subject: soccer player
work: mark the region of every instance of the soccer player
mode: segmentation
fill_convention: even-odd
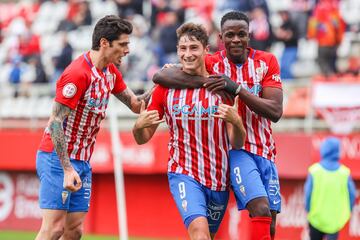
[[[246,131],[246,140],[243,149],[230,151],[230,175],[232,188],[234,192],[239,210],[248,209],[251,217],[251,239],[270,239],[274,239],[275,234],[276,214],[280,212],[281,206],[280,188],[277,170],[274,162],[276,153],[275,143],[272,136],[271,121],[277,122],[282,114],[282,103],[283,97],[279,66],[275,57],[270,53],[256,50],[249,47],[249,19],[244,13],[237,11],[232,11],[225,14],[221,20],[221,31],[219,35],[225,46],[225,50],[220,51],[206,57],[206,63],[207,69],[218,74],[209,78],[189,76],[176,67],[165,68],[154,76],[154,82],[169,88],[197,88],[205,86],[212,91],[224,90],[239,97],[240,102],[238,111],[244,123]]]
[[[120,64],[122,59],[129,53],[129,36],[132,31],[132,24],[112,14],[99,20],[96,24],[92,38],[92,49],[76,59],[67,67],[59,79],[56,86],[56,95],[48,125],[43,136],[36,159],[37,173],[40,179],[39,205],[43,212],[42,225],[36,239],[81,239],[83,221],[88,210],[90,201],[92,177],[91,167],[89,162],[100,126],[100,122],[105,118],[110,94],[114,95],[134,112],[139,113],[142,101],[150,98],[150,93],[137,97],[125,84],[120,73],[115,65]]]
[[[133,128],[133,134],[138,144],[143,144],[149,141],[155,132],[160,121],[165,117],[170,130],[168,177],[170,189],[178,209],[187,228],[190,239],[213,239],[226,210],[229,194],[228,189],[229,185],[228,158],[229,140],[233,148],[240,149],[245,139],[245,129],[235,107],[227,105],[219,95],[210,92],[204,88],[176,90],[157,86],[154,91],[147,110],[143,108]],[[177,36],[178,40],[177,51],[178,56],[183,66],[182,70],[191,76],[193,75],[208,76],[204,61],[208,50],[208,37],[205,30],[202,26],[191,23],[187,23],[177,28]]]

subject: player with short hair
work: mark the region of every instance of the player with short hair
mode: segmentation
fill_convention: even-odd
[[[203,76],[191,77],[176,67],[165,68],[154,76],[154,82],[166,87],[178,89],[185,88],[198,88],[204,86],[211,91],[224,90],[240,98],[238,111],[244,123],[246,131],[246,139],[243,150],[230,150],[230,172],[231,184],[235,194],[239,210],[248,209],[251,217],[251,239],[270,239],[274,239],[275,233],[276,215],[281,209],[281,200],[278,173],[274,162],[276,153],[275,143],[272,136],[271,121],[277,122],[282,114],[282,104],[283,96],[279,65],[273,54],[253,49],[248,46],[250,38],[249,33],[249,20],[245,13],[237,11],[232,11],[225,14],[221,20],[221,31],[219,35],[225,46],[225,50],[220,51],[206,57],[206,63],[207,69],[217,74],[205,79]]]
[[[142,101],[149,99],[150,93],[138,97],[126,86],[121,74],[115,65],[119,65],[121,61],[129,52],[129,35],[133,32],[131,23],[114,15],[108,15],[98,21],[93,32],[92,41],[92,49],[74,60],[65,70],[57,82],[56,89],[56,94],[50,119],[42,139],[36,159],[37,173],[40,179],[39,205],[43,212],[42,225],[36,239],[81,239],[83,221],[88,210],[90,201],[92,180],[92,173],[89,161],[93,151],[97,135],[99,131],[101,122],[105,117],[110,95],[113,94],[134,112],[139,113]]]
[[[170,189],[178,209],[187,228],[190,239],[213,239],[226,210],[229,194],[228,190],[229,184],[228,159],[229,140],[233,148],[240,149],[245,138],[245,129],[235,107],[227,105],[218,94],[211,93],[204,88],[176,90],[157,86],[153,93],[147,110],[142,110],[133,128],[133,134],[138,144],[143,144],[149,141],[155,132],[160,121],[165,118],[169,127],[170,133],[168,171],[168,177]],[[209,76],[205,66],[205,59],[208,49],[208,37],[203,26],[187,22],[177,29],[178,42],[177,47],[177,54],[183,66],[182,70],[191,76],[196,75]]]

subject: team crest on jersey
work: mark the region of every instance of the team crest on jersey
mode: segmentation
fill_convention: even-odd
[[[261,66],[255,69],[257,79],[260,80],[262,80],[267,70],[267,68],[263,66]]]
[[[77,90],[77,88],[75,84],[71,83],[67,83],[63,88],[62,93],[65,98],[71,98],[76,94]]]

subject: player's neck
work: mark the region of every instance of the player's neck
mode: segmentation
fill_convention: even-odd
[[[235,64],[244,64],[247,60],[249,53],[249,49],[246,49],[245,54],[244,54],[240,56],[236,56],[236,57],[228,55],[228,52],[227,54],[227,58],[231,60],[230,61],[234,63]]]
[[[101,70],[101,69],[105,68],[108,64],[108,63],[105,58],[101,55],[100,51],[98,51],[90,50],[90,58],[92,63],[96,68]]]

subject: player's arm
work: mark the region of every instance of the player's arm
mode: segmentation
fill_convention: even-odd
[[[242,88],[238,95],[241,100],[253,111],[258,114],[274,122],[279,121],[282,115],[283,111],[283,94],[282,89],[277,88],[273,87],[265,87],[262,91],[262,97],[258,97],[252,94],[246,90]]]
[[[134,93],[130,88],[126,88],[125,90],[119,93],[115,94],[114,93],[115,97],[125,104],[132,112],[136,113],[140,113],[141,103],[143,100],[147,106],[147,104],[150,98],[152,91],[152,89],[148,91],[141,95],[137,96]]]
[[[78,191],[81,187],[81,181],[79,176],[71,164],[68,154],[67,150],[67,146],[63,129],[63,123],[70,113],[71,109],[63,104],[56,102],[54,102],[52,113],[50,117],[49,124],[49,129],[51,138],[56,152],[59,158],[64,171],[64,188],[65,188],[71,191]]]
[[[200,76],[192,75],[188,74],[183,71],[182,71],[181,67],[166,67],[168,68],[164,68],[156,73],[153,77],[153,82],[167,88],[177,89],[194,88],[198,88],[202,87],[205,82],[206,82],[207,78]]]
[[[153,110],[147,111],[145,108],[145,104],[146,103],[142,102],[140,113],[135,123],[132,131],[134,137],[136,141],[139,145],[147,143],[152,137],[160,123],[164,121],[159,118],[159,114],[157,110]]]
[[[233,149],[240,149],[244,146],[245,140],[246,132],[241,118],[238,113],[238,97],[236,97],[234,106],[230,106],[226,104],[220,104],[218,110],[218,114],[214,115],[214,117],[218,117],[223,119],[226,121],[227,131],[229,137],[230,143]]]
[[[261,116],[271,120],[271,121],[276,122],[281,118],[283,111],[283,93],[281,87],[281,83],[279,75],[280,73],[279,67],[276,59],[273,55],[270,61],[269,60],[270,65],[268,70],[265,75],[262,82],[262,93],[261,97],[252,94],[240,85],[234,82],[228,77],[225,75],[213,75],[208,78],[211,79],[204,84],[204,85],[208,90],[213,91],[225,90],[225,91],[239,97],[250,109]]]

